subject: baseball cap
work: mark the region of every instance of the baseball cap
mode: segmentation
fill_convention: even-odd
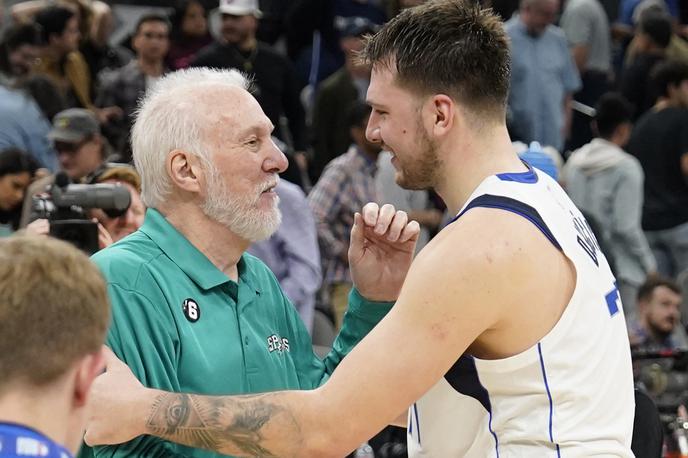
[[[257,19],[262,17],[262,11],[259,9],[258,0],[220,0],[219,9],[220,13],[238,16],[254,15]]]
[[[341,38],[350,37],[361,37],[370,34],[374,34],[378,31],[380,27],[372,22],[368,19],[363,17],[342,17],[337,18],[335,26],[339,30]]]
[[[94,114],[89,110],[78,108],[72,108],[60,112],[53,118],[53,126],[47,137],[53,141],[57,141],[69,143],[78,143],[90,136],[100,133],[100,128],[97,120]]]

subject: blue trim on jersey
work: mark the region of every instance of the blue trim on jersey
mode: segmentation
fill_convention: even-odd
[[[557,457],[560,458],[560,451],[559,444],[554,442],[553,437],[552,429],[553,421],[553,402],[550,391],[547,378],[541,347],[541,343],[538,341],[538,350],[540,361],[542,373],[547,394],[549,401],[549,405],[550,409],[549,414],[549,434],[550,442],[556,445]]]
[[[418,408],[416,403],[414,403],[413,408],[413,410],[416,422],[417,430],[418,444],[421,445],[420,425],[419,419]]]
[[[503,173],[495,175],[501,180],[504,181],[509,181],[528,184],[533,184],[538,182],[538,176],[533,167],[531,167],[526,161],[522,161],[524,165],[529,169],[525,172],[511,173]]]
[[[562,248],[536,209],[523,202],[508,197],[486,194],[474,198],[451,222],[458,220],[464,214],[469,210],[476,207],[502,209],[522,216],[534,224],[550,241],[558,250],[562,251]]]
[[[499,447],[498,449],[499,444],[497,436],[495,432],[493,431],[492,426],[492,411],[489,411],[489,415],[488,428],[492,435],[495,441],[495,446],[496,458],[499,458]]]
[[[32,457],[51,458],[72,458],[72,455],[64,448],[41,433],[26,426],[12,423],[0,422],[0,458],[12,458],[19,457],[28,458]]]
[[[476,399],[486,410],[489,416],[488,428],[495,440],[495,449],[497,454],[497,458],[499,457],[498,444],[498,439],[496,434],[492,429],[492,413],[491,404],[488,392],[480,382],[474,359],[472,356],[464,354],[455,363],[444,376],[445,379],[454,390],[466,396]]]

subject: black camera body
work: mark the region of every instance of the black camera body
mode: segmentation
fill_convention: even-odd
[[[59,173],[46,193],[34,197],[32,208],[33,217],[47,219],[50,224],[50,235],[73,244],[88,254],[92,254],[99,250],[97,223],[93,222],[89,216],[88,211],[95,208],[103,210],[108,216],[114,218],[125,214],[131,202],[131,196],[128,189],[119,184],[71,184],[69,178],[63,173]]]

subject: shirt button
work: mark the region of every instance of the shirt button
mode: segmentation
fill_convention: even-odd
[[[245,345],[247,346],[249,343],[249,338],[247,337],[245,337],[244,340]]]

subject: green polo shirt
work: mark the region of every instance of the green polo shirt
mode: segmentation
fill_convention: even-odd
[[[112,309],[112,322],[106,343],[125,362],[144,385],[165,390],[213,395],[250,393],[290,389],[313,389],[324,382],[343,358],[389,311],[391,303],[370,303],[353,290],[344,324],[329,355],[322,361],[313,352],[310,337],[296,310],[284,294],[272,272],[257,258],[244,253],[238,265],[239,281],[234,282],[218,269],[155,209],[148,209],[143,227],[137,232],[92,256],[107,280]],[[173,457],[177,456],[218,457],[222,455],[182,446],[148,436],[118,446],[94,448],[96,457]]]

